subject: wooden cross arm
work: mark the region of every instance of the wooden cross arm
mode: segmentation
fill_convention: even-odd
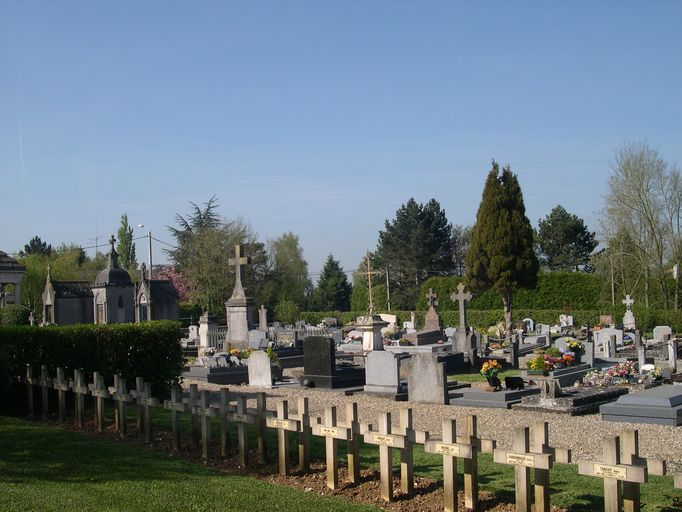
[[[538,469],[551,469],[553,461],[552,455],[548,454],[524,453],[516,453],[511,451],[499,449],[495,449],[493,452],[493,458],[494,462],[503,464],[523,466]]]
[[[428,440],[424,445],[424,450],[429,453],[433,453],[468,459],[472,459],[474,455],[474,447],[471,445],[454,443],[447,443],[437,440]]]
[[[352,431],[350,428],[342,426],[327,426],[319,424],[313,424],[312,429],[313,435],[325,437],[329,437],[342,440],[348,440],[352,439]]]
[[[364,442],[368,444],[381,445],[389,446],[393,448],[404,449],[407,445],[405,436],[390,434],[382,434],[375,432],[367,432],[364,436]]]
[[[606,478],[612,478],[617,480],[635,483],[643,483],[647,482],[647,467],[627,465],[610,465],[592,461],[578,460],[578,473],[582,475]]]
[[[633,465],[642,466],[646,466],[649,475],[665,476],[667,471],[666,461],[661,459],[652,459],[636,456],[638,457],[633,457]]]
[[[161,404],[158,398],[150,397],[148,398],[144,398],[141,400],[142,404],[148,406],[153,407],[157,407]]]
[[[266,419],[266,426],[271,428],[280,429],[297,432],[300,428],[300,421],[292,418],[284,419],[268,416]]]
[[[39,380],[39,384],[42,386],[49,387],[53,387],[54,378],[48,376],[44,379],[41,377]]]
[[[170,400],[164,400],[163,405],[164,409],[180,412],[188,412],[188,405],[183,402],[174,402]]]
[[[89,387],[77,385],[73,387],[73,389],[74,393],[86,395],[90,393]]]
[[[228,412],[227,415],[228,420],[237,423],[249,424],[253,425],[257,423],[256,417],[251,414],[247,413],[232,412]]]
[[[219,411],[211,407],[204,407],[196,406],[192,408],[192,413],[200,416],[211,417],[215,417],[219,415]]]
[[[363,435],[363,436],[368,434],[368,433],[372,432],[372,424],[366,423],[360,423],[359,426],[359,433]]]
[[[131,402],[135,401],[135,398],[131,395],[127,393],[112,393],[112,398],[117,401],[122,402]]]
[[[55,389],[59,391],[68,391],[72,388],[71,387],[68,383],[59,383],[57,382],[53,385],[54,389]]]
[[[311,424],[311,418],[309,415],[296,413],[297,414],[291,414],[289,419],[293,419],[299,422],[301,428],[308,427],[315,423],[314,420]]]
[[[557,447],[552,450],[552,454],[556,463],[567,464],[571,464],[572,460],[572,450],[570,449]]]
[[[466,444],[470,444],[475,448],[480,450],[482,453],[493,454],[494,450],[496,449],[497,445],[496,441],[491,439],[485,439],[473,438],[470,436],[457,436],[456,438],[458,443]]]
[[[109,398],[111,397],[111,393],[106,389],[92,389],[90,394],[94,397],[103,398]]]

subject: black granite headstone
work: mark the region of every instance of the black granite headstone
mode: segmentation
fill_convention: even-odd
[[[335,346],[332,338],[321,336],[309,336],[304,341],[304,373],[307,375],[316,375],[329,377],[335,374],[336,367],[335,358]]]

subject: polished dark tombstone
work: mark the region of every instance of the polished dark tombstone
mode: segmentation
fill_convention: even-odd
[[[304,341],[304,374],[301,378],[301,382],[304,386],[331,389],[364,386],[365,382],[365,368],[353,365],[336,365],[335,345],[333,339],[325,336],[309,336]]]

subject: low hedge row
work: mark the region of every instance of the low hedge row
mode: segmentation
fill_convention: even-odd
[[[87,324],[45,327],[17,326],[0,326],[0,354],[5,354],[7,361],[5,380],[25,375],[26,364],[32,364],[35,374],[39,375],[41,365],[46,365],[54,375],[56,367],[62,367],[69,378],[75,369],[81,369],[89,380],[95,370],[110,378],[117,373],[122,375],[130,386],[136,376],[142,376],[151,383],[156,393],[166,393],[171,385],[178,382],[183,367],[183,356],[180,344],[181,333],[178,322],[166,321],[154,321],[134,324],[93,325]]]
[[[666,310],[649,310],[634,308],[638,329],[651,332],[656,325],[670,325],[674,332],[682,332],[682,311]],[[514,322],[519,322],[525,318],[532,318],[536,323],[557,324],[560,314],[566,314],[566,310],[558,309],[537,309],[520,308],[512,310]],[[503,308],[486,310],[467,310],[467,322],[477,330],[482,331],[504,320]],[[318,324],[326,317],[333,317],[339,319],[343,325],[353,324],[358,316],[367,315],[364,311],[345,312],[331,311],[329,312],[304,312],[300,314],[300,318],[312,324]],[[608,310],[588,309],[586,310],[573,310],[568,313],[574,317],[574,325],[597,325],[600,315],[611,314]],[[459,326],[459,311],[440,311],[440,316],[444,325],[449,326]],[[399,325],[410,319],[410,311],[392,311],[397,317]],[[415,316],[419,326],[424,325],[425,311],[416,311]],[[616,323],[622,320],[622,312],[614,317]]]

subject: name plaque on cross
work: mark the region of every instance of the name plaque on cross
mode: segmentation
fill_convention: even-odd
[[[528,467],[535,467],[535,463],[534,456],[525,454],[507,453],[506,456],[506,463],[513,465],[520,465]]]
[[[593,468],[593,472],[594,476],[613,478],[620,480],[625,480],[627,477],[627,472],[626,468],[611,465],[601,464],[594,464]]]

